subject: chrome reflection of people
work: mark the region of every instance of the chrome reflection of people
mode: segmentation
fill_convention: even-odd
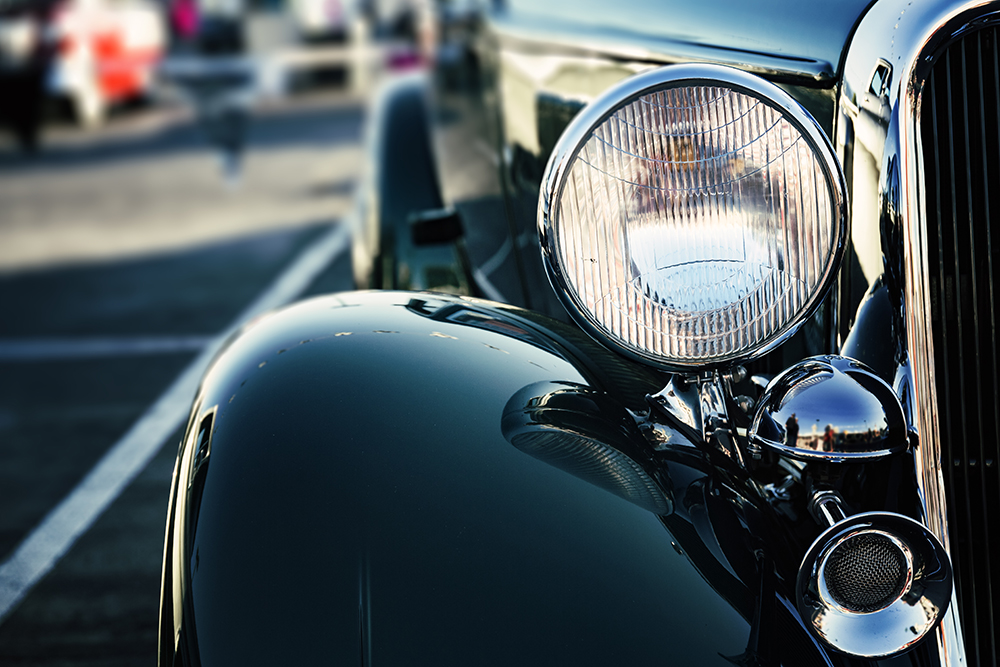
[[[799,426],[795,412],[786,420],[785,427],[786,437],[785,444],[790,447],[795,447],[797,442],[799,430]]]
[[[829,452],[834,451],[834,446],[836,439],[836,433],[831,424],[828,423],[824,431],[823,440],[823,451]]]

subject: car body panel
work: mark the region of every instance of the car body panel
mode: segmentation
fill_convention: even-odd
[[[784,0],[770,0],[750,3],[727,0],[709,0],[704,3],[639,1],[620,4],[588,0],[577,2],[566,0],[542,3],[516,0],[506,3],[496,19],[500,31],[529,36],[533,41],[566,44],[579,51],[618,53],[636,61],[706,61],[719,62],[812,79],[816,82],[830,82],[839,68],[842,54],[856,23],[871,3],[867,0],[853,0],[849,3],[827,2],[805,4]],[[548,39],[537,39],[539,33],[548,34]]]
[[[426,128],[428,124],[427,78],[420,74],[400,76],[384,88],[373,113],[371,138],[368,144],[368,165],[353,219],[352,262],[355,285],[360,288],[431,290],[460,294],[470,294],[468,271],[453,234],[446,233],[439,239],[424,240],[416,229],[421,214],[431,213],[437,220],[447,216],[440,192],[434,155]]]
[[[741,544],[753,537],[744,531],[718,532],[718,526],[740,527],[736,509],[746,502],[722,483],[700,454],[677,454],[669,464],[678,496],[675,511],[659,516],[510,444],[500,427],[507,403],[525,387],[552,382],[611,392],[636,408],[645,402],[643,391],[655,387],[657,375],[612,355],[570,327],[529,313],[471,300],[412,293],[355,293],[310,300],[256,322],[219,356],[203,382],[179,461],[164,596],[175,609],[166,622],[184,646],[187,664],[350,663],[432,661],[438,664],[504,664],[532,662],[726,664],[767,643],[788,665],[829,661],[776,592],[766,592],[776,625],[760,640],[760,589],[754,557]]]

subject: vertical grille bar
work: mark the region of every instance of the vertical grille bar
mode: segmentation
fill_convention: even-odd
[[[966,33],[940,53],[923,90],[920,132],[924,159],[932,326],[935,352],[934,367],[939,410],[938,414],[953,559],[968,656],[980,665],[997,664],[996,611],[1000,596],[991,565],[992,556],[1000,556],[1000,394],[996,340],[997,291],[993,287],[995,252],[992,227],[1000,224],[995,203],[991,208],[990,192],[1000,192],[1000,59],[997,28],[987,27]]]

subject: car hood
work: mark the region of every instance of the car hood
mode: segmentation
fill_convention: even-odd
[[[787,74],[796,72],[821,83],[831,81],[839,70],[842,54],[855,26],[871,3],[867,0],[847,0],[840,2],[803,3],[792,0],[768,0],[747,3],[730,0],[705,0],[695,3],[678,0],[633,0],[611,3],[601,0],[553,0],[543,3],[527,0],[510,0],[497,17],[498,25],[513,31],[548,32],[555,38],[572,35],[576,44],[584,48],[610,43],[627,44],[638,57],[671,59],[676,61],[721,60],[737,66],[748,65]]]

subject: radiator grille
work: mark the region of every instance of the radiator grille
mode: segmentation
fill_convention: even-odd
[[[960,611],[968,657],[974,665],[996,665],[1000,569],[991,569],[991,560],[1000,558],[1000,485],[998,481],[1000,425],[1000,388],[996,342],[999,290],[994,287],[1000,273],[1000,175],[1000,61],[997,48],[998,28],[984,27],[967,33],[939,54],[922,91],[920,130],[925,171],[928,250],[931,298],[931,322],[935,352],[934,367],[952,557],[956,573]]]

